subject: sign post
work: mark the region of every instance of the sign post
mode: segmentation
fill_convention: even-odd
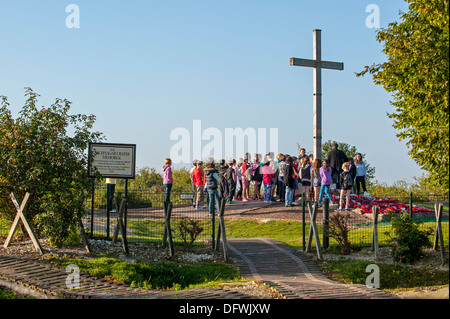
[[[127,220],[127,205],[128,179],[135,179],[136,155],[136,144],[91,143],[90,142],[89,146],[88,177],[93,178],[93,185],[95,177],[100,176],[103,178],[125,179],[125,195],[124,222],[123,229],[126,230]],[[95,189],[93,186],[92,195],[91,225],[93,225],[94,213],[94,195]],[[126,231],[122,233],[123,241],[126,242]],[[92,238],[93,230],[91,226],[91,236]],[[109,224],[107,232],[109,234]]]

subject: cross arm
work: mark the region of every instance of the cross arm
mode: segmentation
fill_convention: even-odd
[[[290,60],[290,65],[293,66],[313,67],[314,68],[320,67],[321,68],[328,69],[343,70],[344,68],[344,64],[339,62],[324,61],[310,60],[311,59],[294,58],[292,57]]]

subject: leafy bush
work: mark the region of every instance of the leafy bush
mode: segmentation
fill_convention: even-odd
[[[349,231],[349,224],[348,220],[350,215],[338,212],[331,215],[329,220],[328,231],[327,229],[328,236],[334,239],[338,242],[341,247],[342,254],[346,255],[350,254],[350,243],[348,237]]]
[[[46,234],[54,245],[61,245],[70,234],[70,229],[84,213],[84,205],[85,195],[90,190],[91,184],[86,174],[87,168],[88,156],[86,151],[90,142],[98,142],[103,138],[101,133],[92,131],[96,116],[79,114],[69,115],[71,101],[58,99],[49,107],[37,107],[37,94],[27,87],[25,95],[27,99],[17,118],[13,118],[6,96],[0,96],[0,213],[8,219],[14,218],[16,212],[9,197],[10,192],[14,192],[20,202],[26,193],[30,191],[31,195],[26,211],[29,221],[39,234]]]
[[[399,217],[396,217],[391,214],[391,223],[394,233],[394,245],[392,251],[392,255],[395,261],[406,263],[412,263],[422,257],[423,253],[423,248],[433,246],[428,236],[432,233],[431,229],[420,231],[418,224],[421,222],[414,222],[406,212]]]
[[[191,248],[197,237],[203,232],[204,228],[200,226],[201,221],[190,218],[182,218],[182,219],[177,226],[177,230],[179,235],[183,242],[183,248],[185,251]]]

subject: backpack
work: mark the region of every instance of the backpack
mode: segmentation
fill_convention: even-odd
[[[252,167],[252,171],[251,173],[252,177],[252,181],[254,181],[258,182],[262,181],[262,176],[260,172],[260,166],[258,165],[254,170]]]
[[[351,187],[353,186],[353,178],[350,172],[349,171],[342,173],[344,174],[343,183],[344,188]]]
[[[244,176],[247,181],[251,181],[252,179],[251,169],[249,168],[248,167],[244,174]]]

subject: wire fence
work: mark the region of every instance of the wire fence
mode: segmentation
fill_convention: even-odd
[[[448,250],[449,242],[449,207],[448,196],[444,195],[428,195],[408,194],[388,196],[362,196],[350,195],[349,210],[339,210],[340,195],[332,195],[332,201],[329,205],[328,210],[328,215],[326,209],[319,209],[316,216],[316,222],[320,241],[322,248],[338,249],[340,245],[337,240],[326,231],[326,227],[334,226],[335,228],[348,229],[347,238],[354,250],[363,247],[370,247],[372,244],[374,225],[373,213],[372,209],[375,205],[379,207],[379,212],[377,221],[378,239],[379,246],[385,246],[392,245],[394,236],[393,229],[391,225],[391,217],[403,214],[408,214],[414,222],[418,224],[419,229],[425,231],[430,229],[430,241],[434,241],[437,224],[437,218],[435,210],[436,203],[441,204],[443,211],[441,222],[444,244]],[[310,219],[309,214],[312,209],[306,204],[301,208],[303,228],[301,241],[304,248],[307,243],[310,230]],[[345,225],[329,224],[334,222],[333,217],[338,214],[345,216]],[[315,242],[313,239],[311,247],[315,247]],[[346,203],[344,199],[343,206],[344,208]]]
[[[433,240],[436,227],[435,203],[443,203],[443,213],[441,223],[445,246],[449,246],[449,212],[448,195],[433,195],[409,194],[405,193],[393,195],[382,194],[378,196],[351,196],[348,213],[348,238],[352,247],[363,247],[372,245],[373,224],[372,206],[376,205],[380,207],[380,212],[378,220],[378,236],[380,245],[391,245],[393,236],[389,213],[399,214],[404,213],[410,214],[413,220],[419,223],[421,230],[432,229],[430,240]],[[134,190],[127,191],[127,209],[124,222],[126,227],[128,242],[161,244],[163,240],[165,227],[164,204],[164,192],[155,192],[148,190]],[[173,206],[171,220],[171,226],[174,245],[182,245],[185,241],[182,232],[182,227],[188,220],[193,225],[202,230],[195,241],[195,245],[211,245],[218,224],[216,217],[210,216],[206,206],[202,209],[197,209],[193,206],[192,193],[188,192],[175,192],[170,195]],[[118,206],[125,195],[125,189],[121,188],[115,189],[114,199],[108,204],[108,191],[106,187],[96,187],[92,198],[87,197],[86,208],[87,213],[83,219],[85,230],[90,238],[111,240],[117,225],[118,208],[115,203],[117,198]],[[332,198],[333,202],[329,208],[329,218],[324,220],[323,208],[319,208],[316,219],[321,244],[331,248],[340,246],[334,238],[327,238],[324,223],[329,225],[332,216],[339,212],[338,207],[339,197],[336,193]],[[310,230],[309,210],[307,206],[300,205],[299,212],[302,217],[303,225],[298,235],[301,243],[305,246]],[[0,214],[0,241],[4,240],[10,229],[13,221]],[[313,240],[312,247],[316,246]]]
[[[127,206],[124,218],[127,241],[131,243],[162,243],[165,231],[164,192],[153,192],[149,190],[134,190],[126,192]],[[213,221],[206,206],[202,208],[195,208],[193,204],[193,194],[176,192],[171,194],[171,201],[173,206],[170,220],[174,244],[184,244],[185,240],[182,230],[195,224],[199,233],[195,240],[195,244],[209,244],[211,240]],[[117,219],[122,198],[125,198],[125,191],[121,189],[114,192],[114,198],[108,205],[108,189],[101,187],[94,190],[94,201],[86,202],[87,208],[90,212],[83,220],[86,233],[92,238],[111,240],[117,225]]]

